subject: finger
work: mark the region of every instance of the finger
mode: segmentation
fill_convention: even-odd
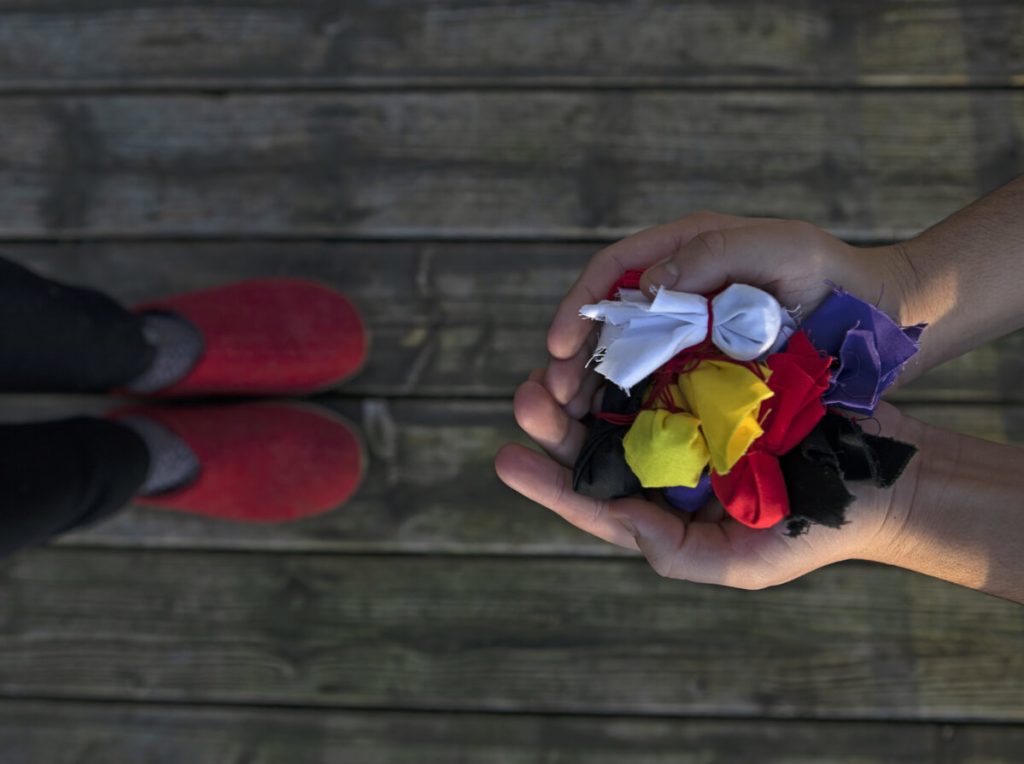
[[[527,381],[518,388],[514,398],[513,407],[517,422],[522,429],[557,462],[565,466],[573,465],[586,437],[586,428],[578,421],[571,418],[566,412],[551,396],[545,387],[537,382]]]
[[[596,343],[596,337],[593,342],[586,341],[571,358],[567,359],[552,358],[549,362],[544,379],[544,384],[555,399],[562,405],[568,404],[579,392],[583,379],[588,375],[586,366],[593,353],[593,347]]]
[[[594,410],[594,401],[605,378],[592,371],[586,371],[577,393],[574,397],[565,407],[567,414],[574,419],[581,419]]]
[[[590,413],[595,416],[603,410],[604,398],[607,391],[607,384],[600,384],[600,382],[591,399],[591,404]]]
[[[608,514],[609,503],[583,496],[572,491],[571,472],[550,459],[517,444],[508,444],[499,451],[495,460],[496,473],[506,485],[528,498],[550,509],[574,526],[601,539],[625,548],[636,549],[633,537]],[[614,504],[641,503],[637,500],[623,499]]]
[[[579,351],[593,325],[590,321],[579,316],[581,306],[602,300],[617,280],[628,270],[646,268],[672,255],[684,244],[702,231],[748,224],[752,220],[710,212],[699,212],[674,222],[642,231],[613,244],[598,253],[590,262],[559,305],[548,334],[548,351],[556,359],[570,359]]]
[[[708,293],[730,282],[748,283],[774,291],[780,299],[798,294],[806,283],[807,291],[820,291],[820,280],[823,233],[809,225],[793,221],[768,221],[742,227],[720,228],[701,232],[683,243],[672,256],[648,269],[641,278],[640,286],[645,292],[658,287],[692,293]],[[782,283],[783,290],[774,289]]]

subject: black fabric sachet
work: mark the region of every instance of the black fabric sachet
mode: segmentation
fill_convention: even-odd
[[[881,488],[890,487],[902,473],[917,451],[915,446],[891,438],[866,434],[855,421],[829,410],[803,442],[779,459],[787,489],[791,516],[787,524],[790,535],[796,535],[807,530],[811,522],[835,528],[845,523],[846,510],[854,498],[846,488],[847,481],[869,481]]]
[[[643,490],[639,480],[627,464],[622,441],[632,424],[617,424],[592,416],[587,437],[574,465],[573,478],[573,487],[576,492],[589,497],[604,500],[636,494]],[[646,381],[635,386],[631,395],[627,395],[615,385],[609,384],[605,387],[602,404],[602,413],[627,417],[637,414],[641,407],[647,385]]]

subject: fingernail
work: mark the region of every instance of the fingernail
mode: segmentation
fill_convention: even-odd
[[[677,265],[671,260],[666,260],[650,268],[647,275],[652,284],[660,286],[665,285],[673,285],[679,275],[679,270]]]

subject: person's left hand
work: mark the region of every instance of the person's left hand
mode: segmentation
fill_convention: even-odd
[[[572,466],[587,434],[585,426],[565,412],[542,383],[544,371],[539,370],[518,388],[513,406],[518,424],[548,455],[541,454],[514,443],[501,448],[495,461],[498,476],[515,491],[552,510],[578,528],[618,546],[642,552],[659,576],[756,590],[780,584],[837,561],[854,558],[877,559],[879,548],[891,542],[890,535],[901,524],[893,515],[892,491],[855,483],[848,486],[857,498],[847,512],[848,523],[838,530],[812,525],[808,532],[796,537],[787,536],[785,521],[767,530],[751,529],[728,516],[716,500],[693,515],[637,496],[602,502],[573,492]],[[895,407],[883,403],[875,413],[883,434],[900,437],[902,417]],[[897,485],[911,491],[919,460],[915,459]]]

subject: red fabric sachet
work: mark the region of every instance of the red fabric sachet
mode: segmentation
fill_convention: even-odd
[[[716,496],[730,515],[751,528],[765,528],[773,526],[789,514],[788,497],[778,458],[797,446],[812,430],[825,413],[822,397],[829,385],[831,358],[820,353],[810,342],[805,332],[799,330],[791,337],[785,351],[768,356],[766,363],[772,372],[767,383],[775,395],[763,403],[762,413],[764,433],[725,476],[712,472],[712,486]]]

